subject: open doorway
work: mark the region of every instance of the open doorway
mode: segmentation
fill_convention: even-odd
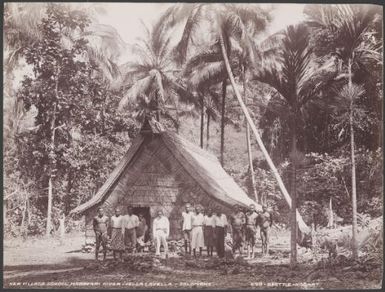
[[[151,221],[150,208],[151,207],[133,207],[133,213],[139,217],[139,215],[142,215],[146,221],[146,223],[148,227],[147,231],[145,235],[144,241],[147,242],[150,238]]]

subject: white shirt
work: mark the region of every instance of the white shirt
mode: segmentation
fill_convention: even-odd
[[[123,216],[123,226],[127,229],[131,229],[139,226],[139,219],[136,215],[132,214],[131,216],[127,214]]]
[[[153,233],[154,237],[157,230],[164,230],[166,234],[167,238],[169,236],[169,232],[170,226],[168,218],[164,216],[160,217],[156,217],[153,222]]]
[[[204,225],[207,226],[215,227],[215,215],[211,215],[210,217],[207,215],[205,215],[204,220]]]
[[[204,222],[204,215],[201,213],[197,214],[194,214],[192,217],[192,224],[193,228],[195,226],[202,226]]]
[[[192,228],[192,217],[193,213],[191,212],[182,212],[183,222],[182,230],[191,230]]]
[[[123,225],[123,216],[121,216],[121,215],[117,217],[118,216],[113,215],[111,218],[111,227],[114,228],[121,228]]]
[[[215,216],[214,222],[215,220],[215,226],[222,227],[224,227],[228,225],[227,218],[225,214],[222,214],[218,217],[217,215],[213,215]]]

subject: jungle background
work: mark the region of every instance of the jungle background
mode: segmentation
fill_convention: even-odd
[[[382,8],[374,5],[304,5],[304,20],[270,35],[269,26],[274,20],[274,5],[264,7],[220,4],[218,10],[211,4],[175,4],[162,11],[151,27],[143,23],[143,37],[132,44],[125,43],[115,28],[99,22],[99,16],[106,13],[101,4],[5,3],[4,10],[3,178],[4,242],[34,240],[43,236],[55,239],[59,236],[60,219],[65,220],[65,232],[69,234],[82,231],[82,218],[69,215],[70,211],[93,196],[104,182],[137,134],[146,115],[155,115],[167,129],[175,132],[216,155],[225,169],[250,196],[272,208],[277,228],[289,229],[290,211],[255,139],[250,133],[220,52],[222,41],[228,57],[236,85],[271,157],[285,183],[296,196],[296,203],[305,222],[316,229],[352,225],[352,189],[356,189],[358,226],[365,226],[383,214],[382,108],[383,104],[382,63]],[[356,183],[352,186],[352,166],[355,170]],[[213,23],[216,17],[221,19],[219,29]],[[126,62],[120,61],[127,55],[133,60]]]

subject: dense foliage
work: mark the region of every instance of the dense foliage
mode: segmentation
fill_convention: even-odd
[[[12,73],[23,68],[25,75],[15,90],[7,90],[7,95],[14,100],[5,107],[7,129],[4,133],[4,209],[7,234],[43,234],[47,224],[47,203],[50,192],[53,200],[52,217],[55,228],[59,217],[90,198],[98,190],[137,134],[143,114],[158,112],[158,116],[168,129],[175,131],[223,159],[224,167],[253,198],[249,168],[245,119],[234,90],[228,83],[228,75],[218,39],[223,38],[235,81],[242,89],[250,115],[262,134],[262,139],[286,185],[292,181],[292,141],[295,137],[299,151],[296,180],[297,205],[306,223],[327,226],[330,200],[341,224],[352,224],[351,192],[352,185],[349,119],[349,99],[354,99],[354,128],[356,140],[357,204],[359,213],[374,217],[382,214],[382,87],[382,59],[356,59],[352,71],[352,86],[348,86],[346,48],[348,41],[341,43],[342,31],[320,22],[318,7],[306,6],[304,11],[309,20],[260,42],[257,34],[264,32],[270,21],[270,12],[261,10],[257,5],[250,11],[238,5],[182,4],[168,9],[134,49],[138,61],[117,66],[106,52],[96,53],[88,37],[93,20],[85,10],[78,10],[69,5],[49,4],[33,10],[33,21],[28,19],[29,30],[13,17],[17,12],[6,5],[5,40],[8,49],[6,88],[11,89]],[[289,210],[272,173],[252,136],[251,143],[256,190],[261,201],[273,207],[275,221],[284,224],[288,222]],[[350,5],[356,32],[364,20],[369,24],[360,38],[361,47],[379,53],[378,43],[382,40],[381,25],[382,15],[378,11],[368,15]],[[185,26],[176,48],[172,47],[171,37],[182,21]],[[94,31],[100,26],[94,26],[92,33],[113,40],[117,35],[113,30]],[[109,68],[122,73],[112,86],[104,72]],[[323,13],[334,15],[336,7],[328,5]],[[203,37],[201,26],[211,28],[207,38]],[[29,123],[19,123],[23,115],[31,117]],[[119,103],[127,109],[118,111]],[[293,135],[293,120],[297,131]],[[361,15],[373,17],[360,19]],[[19,125],[12,131],[12,125]]]
[[[53,216],[54,222],[61,213],[68,214],[71,209],[92,196],[104,181],[107,175],[129,145],[130,138],[136,133],[137,124],[126,114],[117,113],[117,106],[120,99],[119,93],[112,92],[102,80],[98,67],[87,57],[87,41],[82,38],[75,38],[70,45],[63,46],[63,39],[80,32],[90,23],[87,15],[78,11],[72,11],[59,6],[49,6],[40,26],[42,38],[24,50],[25,61],[33,68],[33,74],[24,77],[18,92],[18,97],[22,100],[26,110],[37,109],[33,127],[15,135],[11,141],[5,145],[5,173],[9,180],[7,184],[7,194],[14,194],[6,202],[8,210],[20,213],[23,221],[25,216],[29,223],[29,232],[40,233],[43,228],[47,210],[46,205],[50,178],[53,184]],[[10,213],[10,218],[20,221],[20,216],[11,216],[16,213]],[[26,190],[20,185],[20,181],[29,186]],[[39,225],[38,231],[34,229],[35,220]],[[23,191],[26,195],[21,198]]]

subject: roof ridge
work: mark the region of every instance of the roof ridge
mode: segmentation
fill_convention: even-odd
[[[213,153],[209,152],[208,151],[201,148],[187,139],[177,134],[172,132],[166,131],[167,132],[163,132],[162,135],[166,135],[175,140],[179,140],[181,143],[185,143],[189,148],[198,154],[202,156],[220,164],[219,160],[218,159]]]

